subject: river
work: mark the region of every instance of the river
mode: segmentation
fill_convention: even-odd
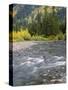
[[[55,41],[49,42],[39,41],[34,43],[37,43],[35,44],[30,46],[30,47],[23,49],[23,48],[13,51],[13,84],[14,86],[29,85],[33,85],[48,84],[63,83],[67,82],[66,81],[66,42],[64,41]],[[22,45],[21,46],[22,48]]]

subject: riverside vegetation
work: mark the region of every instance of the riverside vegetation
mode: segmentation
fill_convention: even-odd
[[[14,41],[14,42],[17,41],[32,40],[38,41],[42,41],[57,40],[65,40],[66,38],[66,13],[65,15],[66,11],[64,7],[56,7],[52,6],[54,7],[42,6],[35,6],[34,9],[28,9],[28,15],[27,13],[23,15],[22,13],[24,8],[25,8],[25,6],[24,4],[24,7],[17,6],[17,7],[21,8],[16,12],[15,16],[14,14],[12,15],[10,13],[10,16],[13,20],[14,18],[13,26],[13,30],[10,30],[10,34],[9,35],[11,39],[12,36],[12,40],[10,39],[10,41]],[[33,6],[29,6],[27,4],[26,8],[27,6],[30,8],[34,7]],[[14,12],[15,14],[16,9],[14,9],[13,14]],[[16,7],[15,5],[14,8]],[[27,12],[26,10],[25,12]]]
[[[23,30],[25,31],[21,31],[15,32],[16,31],[12,32],[13,36],[12,42],[13,40],[14,42],[17,41],[24,41],[24,40],[28,41],[29,40],[42,41],[55,40],[65,40],[65,33],[64,35],[61,31],[59,34],[55,35],[45,36],[39,35],[35,35],[31,36],[31,34],[27,31],[29,30]],[[10,36],[12,37],[11,34]]]

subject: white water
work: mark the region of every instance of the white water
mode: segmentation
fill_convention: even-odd
[[[47,59],[45,64],[43,56],[38,57],[40,58],[27,57],[26,59],[28,59],[24,61],[26,62],[23,62],[18,65],[12,65],[15,67],[19,67],[25,65],[25,67],[28,66],[26,67],[30,67],[34,65],[34,68],[36,64],[36,66],[40,64],[42,65],[40,67],[50,68],[51,67],[55,67],[61,65],[65,65],[64,57],[62,56],[52,56],[52,57]]]

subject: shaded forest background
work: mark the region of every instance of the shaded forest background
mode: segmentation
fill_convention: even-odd
[[[62,7],[47,6],[33,5],[22,5],[12,4],[14,5],[10,5],[9,10],[10,10],[9,13],[10,16],[9,16],[13,21],[13,29],[10,28],[10,39],[12,36],[13,40],[11,41],[17,41],[32,40],[46,40],[44,41],[49,40],[65,40],[66,38],[66,8]]]

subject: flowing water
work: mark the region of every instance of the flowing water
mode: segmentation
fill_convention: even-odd
[[[23,49],[17,51],[13,51],[13,85],[30,85],[45,84],[63,83],[67,82],[66,81],[66,50],[65,52],[66,45],[65,41],[60,41],[48,42],[44,42],[40,41],[42,42],[36,42],[36,45],[34,45],[30,47],[23,50]]]

